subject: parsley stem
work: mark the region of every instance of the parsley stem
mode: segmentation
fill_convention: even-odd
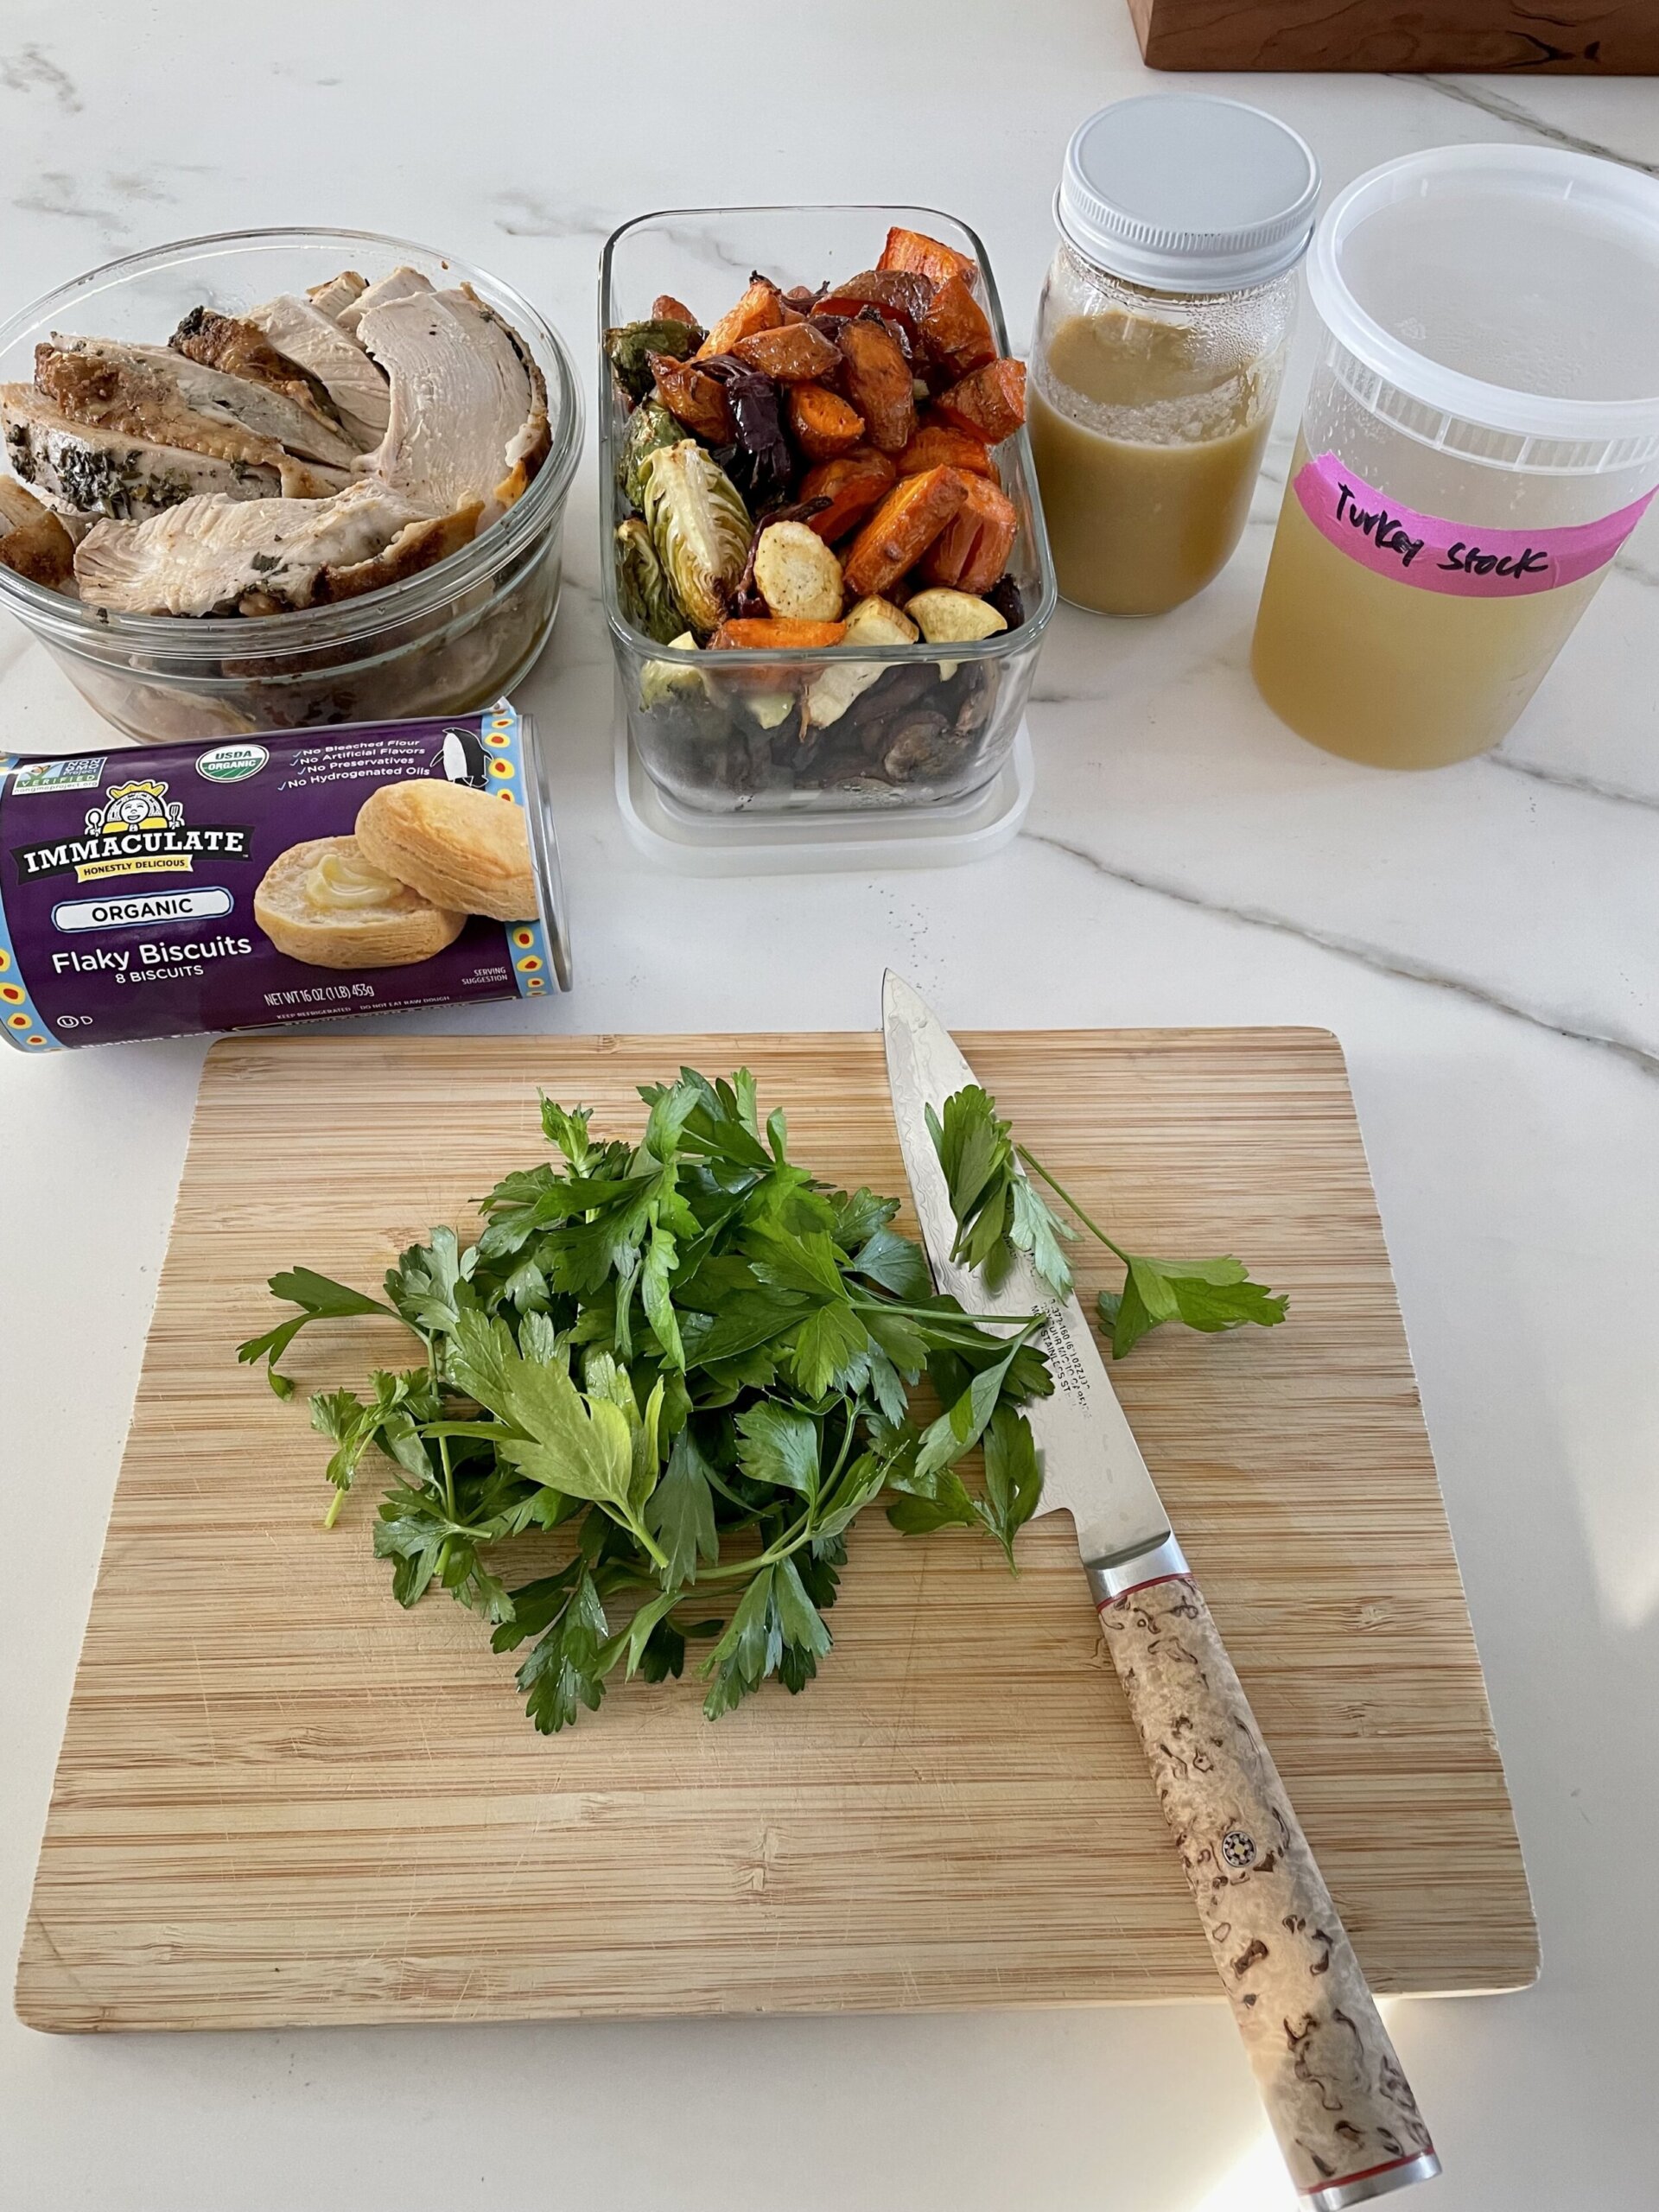
[[[934,1307],[922,1307],[855,1294],[850,1300],[855,1310],[929,1322],[940,1330],[976,1329],[984,1325],[1018,1325],[1025,1327],[1049,1318],[1045,1314],[1006,1314],[999,1313],[943,1313]]]
[[[725,1566],[715,1565],[707,1568],[696,1577],[696,1588],[714,1580],[753,1574],[764,1567],[778,1563],[810,1540],[812,1533],[812,1518],[810,1512],[786,1539],[780,1538],[757,1556]]]
[[[1108,1249],[1128,1266],[1129,1256],[1091,1217],[1077,1202],[1024,1146],[1016,1144],[1015,1150],[1020,1160],[1058,1195],[1083,1224]]]

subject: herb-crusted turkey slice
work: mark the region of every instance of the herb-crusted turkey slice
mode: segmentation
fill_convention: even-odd
[[[55,355],[75,355],[101,368],[122,372],[132,384],[142,383],[156,403],[185,409],[222,425],[238,427],[327,470],[348,471],[356,453],[338,428],[321,422],[316,414],[285,392],[198,361],[166,346],[130,344],[109,339],[54,334],[48,345],[36,348],[36,383],[40,384],[41,363]]]
[[[288,401],[158,348],[124,346],[108,341],[54,339],[36,347],[35,387],[57,411],[72,420],[230,461],[245,462],[274,471],[283,496],[315,499],[340,489],[351,480],[344,470],[296,457],[273,430],[250,425],[282,420]]]
[[[391,397],[390,426],[380,446],[359,463],[435,515],[451,513],[477,501],[490,521],[519,496],[548,451],[549,433],[543,381],[517,335],[465,287],[454,291],[423,293],[388,302],[363,314],[358,327],[362,344],[390,376]]]
[[[308,298],[289,294],[250,308],[246,320],[258,327],[285,358],[296,363],[323,386],[346,435],[363,451],[376,446],[389,428],[391,400],[387,379],[359,343],[345,333],[321,308]]]
[[[0,424],[3,429],[7,457],[16,474],[61,513],[96,513],[124,520],[153,515],[200,494],[218,493],[234,502],[265,500],[280,493],[280,477],[275,468],[190,450],[120,429],[79,423],[59,412],[30,385],[0,385]]]
[[[268,499],[251,505],[219,496],[192,499],[140,524],[103,523],[88,534],[75,553],[75,570],[84,601],[117,613],[191,616],[264,613],[302,607],[365,588],[359,582],[336,594],[328,582],[330,571],[351,571],[383,556],[406,533],[426,556],[413,564],[426,565],[452,546],[433,550],[443,525],[383,485],[366,479],[324,500]],[[378,581],[396,581],[395,572],[387,569]]]

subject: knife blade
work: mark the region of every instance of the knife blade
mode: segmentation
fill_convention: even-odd
[[[1439,2159],[1355,1955],[1204,1599],[1182,1554],[1076,1296],[1056,1297],[1022,1255],[995,1293],[952,1256],[957,1226],[927,1119],[976,1077],[948,1032],[912,988],[889,970],[883,986],[883,1031],[894,1118],[917,1216],[937,1285],[976,1315],[1046,1313],[1048,1324],[1039,1340],[1056,1382],[1053,1395],[1027,1406],[1044,1483],[1038,1511],[1070,1510],[1100,1621],[1224,1986],[1292,2179],[1313,2212],[1340,2212],[1440,2172]]]
[[[1042,1344],[1056,1383],[1054,1395],[1027,1408],[1044,1480],[1039,1514],[1064,1510],[1072,1513],[1082,1561],[1100,1573],[1102,1590],[1126,1587],[1151,1555],[1168,1551],[1170,1566],[1178,1560],[1168,1519],[1075,1294],[1057,1298],[1022,1255],[995,1292],[988,1292],[975,1271],[950,1257],[957,1233],[947,1182],[927,1124],[927,1109],[941,1113],[946,1097],[977,1079],[950,1034],[908,983],[889,971],[884,984],[884,1032],[889,1086],[906,1170],[935,1282],[971,1313],[1047,1315]]]

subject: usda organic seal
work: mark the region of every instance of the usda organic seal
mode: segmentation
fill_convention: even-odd
[[[199,755],[194,765],[199,774],[213,783],[223,785],[238,783],[255,775],[266,766],[270,756],[267,749],[256,742],[232,742],[213,747]]]

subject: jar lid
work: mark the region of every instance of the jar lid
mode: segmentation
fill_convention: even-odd
[[[1275,118],[1237,101],[1184,93],[1141,96],[1115,103],[1084,120],[1070,140],[1055,211],[1060,231],[1082,253],[1113,274],[1154,289],[1208,294],[1240,289],[1266,282],[1298,264],[1311,238],[1320,181],[1318,162],[1303,138]]]

